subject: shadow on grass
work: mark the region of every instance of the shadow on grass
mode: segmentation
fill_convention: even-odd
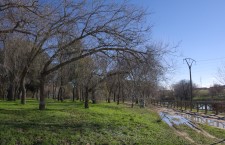
[[[45,129],[45,131],[58,131],[68,129],[78,130],[83,130],[87,129],[94,130],[96,131],[105,128],[106,126],[110,126],[108,124],[100,123],[91,122],[87,122],[69,123],[70,124],[66,123],[42,123],[22,122],[6,121],[8,122],[2,121],[0,121],[0,128],[3,132],[3,128],[7,129],[11,128],[9,129],[20,130],[18,129],[26,130],[33,129],[31,130],[36,130]]]
[[[37,108],[18,108],[14,109],[16,108],[8,109],[4,109],[0,108],[0,116],[1,114],[14,115],[20,115],[20,113],[25,114],[23,115],[27,115],[31,113],[40,113],[44,114],[48,112],[55,111],[60,111],[69,110],[66,108],[47,108],[44,110],[40,110]]]
[[[118,105],[104,104],[99,104],[99,106],[97,107],[101,108],[105,109],[103,108],[107,109],[118,110],[122,110],[122,107]]]
[[[2,113],[3,114],[7,115],[11,116],[9,115],[18,116],[22,116],[20,115],[26,116],[32,113],[32,112],[36,112],[38,110],[36,109],[25,108],[17,109],[2,109],[1,107],[0,112],[0,117]]]

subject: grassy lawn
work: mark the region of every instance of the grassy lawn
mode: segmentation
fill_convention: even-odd
[[[181,126],[177,126],[177,128],[178,130],[186,133],[195,143],[196,144],[209,145],[214,143],[217,142],[218,139],[208,137],[208,136],[203,134],[203,133],[195,131],[196,130],[191,129],[191,128],[184,125],[179,125]]]
[[[45,145],[54,144],[66,145],[75,144],[142,144],[174,145],[193,144],[182,136],[178,135],[176,131],[163,122],[159,120],[159,116],[155,112],[148,109],[132,108],[125,105],[117,105],[113,103],[109,103],[91,104],[89,109],[84,109],[82,103],[66,101],[61,103],[53,100],[48,100],[47,109],[44,111],[38,111],[38,102],[35,100],[28,100],[26,105],[22,105],[18,102],[8,102],[0,101],[0,144],[15,145],[33,144],[36,145],[47,144]],[[175,127],[179,132],[183,132],[189,136],[196,144],[208,144],[216,142],[217,140],[225,138],[225,131],[223,130],[204,125],[200,125],[201,128],[218,138],[218,139],[214,139],[209,138],[185,126],[181,125]]]
[[[223,139],[225,139],[225,130],[224,129],[220,129],[206,125],[200,124],[201,128],[205,129],[204,130],[218,138]]]
[[[26,105],[22,105],[18,102],[6,102],[0,101],[0,144],[14,145],[15,144],[61,144],[88,144],[86,143],[95,144],[157,144],[161,145],[170,144],[172,145],[177,144],[190,144],[189,142],[175,134],[173,129],[171,128],[163,122],[158,122],[159,117],[155,112],[145,109],[133,108],[123,105],[110,104],[104,103],[93,105],[91,105],[89,109],[84,109],[82,103],[64,102],[55,102],[52,100],[48,100],[47,110],[43,111],[37,110],[38,106],[38,102],[34,100],[28,100]]]

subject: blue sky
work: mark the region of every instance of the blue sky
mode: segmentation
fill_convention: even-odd
[[[218,68],[225,64],[225,0],[130,0],[130,2],[136,5],[140,6],[144,8],[148,8],[148,11],[152,13],[147,19],[148,23],[153,24],[152,35],[151,33],[153,41],[158,41],[166,43],[169,43],[171,47],[181,42],[177,50],[177,55],[180,57],[174,57],[177,66],[175,72],[170,77],[169,85],[183,79],[189,79],[189,74],[187,65],[183,62],[183,58],[188,57],[192,58],[196,60],[196,64],[192,66],[193,77],[193,81],[201,87],[209,87],[214,83],[218,83],[217,74]]]

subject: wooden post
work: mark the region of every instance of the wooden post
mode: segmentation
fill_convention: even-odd
[[[181,106],[181,110],[182,110],[183,102],[182,101],[180,102]]]
[[[216,110],[215,114],[218,115],[219,111],[219,106],[220,104],[219,103],[215,103],[215,112]]]
[[[197,112],[199,112],[199,105],[200,104],[196,103],[197,107]]]
[[[205,114],[207,114],[207,103],[205,103]]]
[[[217,120],[217,127],[219,127],[219,122]]]

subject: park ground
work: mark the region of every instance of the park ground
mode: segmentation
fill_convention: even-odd
[[[12,102],[0,101],[0,144],[15,145],[28,145],[32,144],[37,145],[45,145],[54,144],[58,145],[83,144],[149,144],[167,145],[198,144],[211,144],[225,139],[225,130],[211,127],[204,125],[198,125],[201,129],[201,131],[197,131],[188,127],[183,125],[179,126],[170,127],[161,120],[157,112],[152,107],[144,109],[137,107],[131,108],[130,106],[121,104],[117,105],[113,103],[105,103],[91,104],[89,109],[84,109],[82,102],[71,102],[69,101],[59,102],[52,100],[48,100],[47,109],[43,111],[38,110],[38,101],[34,100],[28,100],[26,105],[21,105],[19,101]]]

